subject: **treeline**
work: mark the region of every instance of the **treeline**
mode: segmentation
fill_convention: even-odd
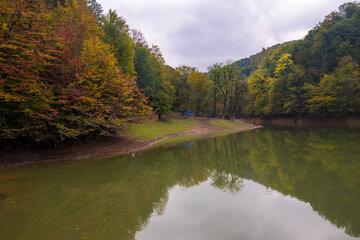
[[[170,83],[175,87],[175,101],[173,107],[175,111],[185,110],[190,111],[195,115],[219,117],[227,117],[232,118],[241,115],[247,96],[247,88],[246,75],[233,63],[226,62],[215,64],[209,67],[209,73],[201,73],[197,68],[186,66],[181,66],[174,69],[168,66],[168,74]]]
[[[167,112],[171,108],[174,89],[166,80],[165,63],[158,46],[149,46],[140,32],[129,28],[124,19],[111,10],[104,15],[101,5],[94,0],[1,0],[0,5],[0,141],[2,146],[11,144],[52,145],[71,139],[92,137],[100,134],[105,135],[114,134],[127,119],[139,115],[150,113],[152,104],[158,113]]]
[[[181,67],[176,69],[177,77],[171,78],[176,90],[176,103],[173,108],[177,110],[183,109],[192,110],[196,115],[230,118],[245,116],[264,116],[268,117],[281,116],[310,115],[355,115],[360,113],[360,4],[356,2],[350,2],[340,6],[338,10],[325,17],[325,20],[313,28],[304,39],[276,45],[248,58],[242,59],[236,62],[230,62],[215,64],[209,67],[202,85],[198,85],[201,90],[197,90],[190,75],[197,70],[189,67]]]

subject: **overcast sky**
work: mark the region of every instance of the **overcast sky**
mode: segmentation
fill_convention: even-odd
[[[206,71],[207,67],[214,63],[223,62],[230,59],[237,60],[251,55],[261,51],[262,47],[268,47],[278,43],[302,38],[318,23],[332,11],[336,10],[345,0],[96,0],[103,6],[104,10],[115,9],[120,16],[124,17],[130,27],[142,31],[150,45],[154,44],[159,46],[167,63],[174,67],[181,65],[197,67],[202,71]]]

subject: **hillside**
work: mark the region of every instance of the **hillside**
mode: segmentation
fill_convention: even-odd
[[[325,17],[324,21],[315,26],[302,40],[294,41],[276,45],[248,58],[237,61],[236,64],[240,67],[240,71],[250,77],[247,79],[249,98],[243,112],[247,115],[265,116],[286,115],[352,115],[360,113],[360,74],[359,70],[360,58],[360,5],[356,2],[342,4],[338,10]]]

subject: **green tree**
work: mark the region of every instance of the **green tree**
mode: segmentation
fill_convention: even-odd
[[[136,81],[139,88],[143,90],[146,96],[152,98],[156,92],[161,90],[163,82],[165,78],[165,62],[161,54],[160,49],[156,46],[149,47],[146,41],[141,33],[133,30],[133,41],[135,44],[135,52],[134,63],[135,69],[137,76]]]
[[[162,84],[162,89],[154,95],[152,103],[153,108],[155,112],[158,116],[159,118],[163,115],[169,114],[171,111],[172,106],[175,98],[175,89],[171,84],[170,82],[166,81]]]
[[[247,90],[245,89],[246,83],[243,81],[241,73],[237,64],[229,61],[228,62],[219,64],[215,64],[209,67],[209,78],[213,83],[212,96],[213,112],[213,116],[216,116],[217,108],[217,103],[222,103],[221,115],[223,118],[227,117],[232,119],[239,108],[242,108]]]
[[[175,106],[179,111],[182,110],[190,110],[190,97],[191,87],[188,81],[189,76],[193,73],[198,72],[198,69],[183,65],[181,66],[180,66],[175,69],[176,73],[170,80],[176,90],[176,99]]]
[[[134,59],[135,53],[135,47],[131,38],[130,34],[130,30],[126,22],[123,18],[118,16],[115,10],[110,9],[108,13],[102,18],[102,27],[105,33],[104,37],[104,41],[110,44],[112,48],[112,52],[113,52],[118,62],[120,69],[125,73],[134,77],[135,73]]]
[[[249,115],[256,115],[254,116],[263,115],[264,113],[264,108],[266,104],[268,96],[266,81],[266,79],[264,75],[260,69],[251,74],[251,75],[248,80],[249,94],[249,100],[250,102],[245,111]]]
[[[158,46],[154,45],[149,47],[142,33],[133,29],[132,33],[133,41],[135,45],[135,56],[134,60],[135,70],[137,74],[136,82],[138,87],[147,95],[152,103],[153,110],[161,117],[161,115],[170,113],[171,109],[176,97],[175,96],[176,91],[169,78],[169,72],[167,72],[170,68],[165,66],[165,61]]]
[[[309,90],[309,95],[308,104],[310,113],[325,114],[354,114],[360,112],[360,69],[358,64],[350,56],[346,56],[341,60],[339,65],[334,74],[329,75],[325,74],[318,85],[307,85],[307,89]]]
[[[190,86],[190,101],[195,114],[195,115],[199,116],[200,114],[204,112],[205,107],[208,102],[208,97],[211,89],[211,85],[212,83],[209,79],[204,73],[199,72],[195,72],[191,74],[190,74],[188,78],[188,82]]]
[[[231,92],[229,99],[230,102],[229,107],[229,111],[228,115],[230,119],[234,119],[235,117],[239,117],[242,115],[247,103],[248,99],[248,85],[246,76],[236,64],[237,63],[233,63],[233,67],[235,68],[235,76],[233,80]]]

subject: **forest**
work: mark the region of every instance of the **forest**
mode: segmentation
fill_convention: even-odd
[[[194,84],[189,74],[196,70],[182,67],[176,69],[180,75],[187,71],[188,81],[183,76],[183,81],[173,78],[173,84],[176,89],[176,100],[175,108],[179,109],[183,108],[192,109],[195,113],[207,116],[220,117],[232,119],[237,117],[250,116],[270,117],[279,116],[295,116],[300,115],[321,116],[358,115],[360,111],[360,6],[359,2],[350,2],[340,6],[338,11],[332,12],[320,23],[313,28],[303,39],[276,45],[263,50],[259,53],[244,59],[234,62],[217,63],[209,67],[206,77],[211,81],[207,83],[198,77],[202,91],[196,91],[199,85]],[[183,87],[178,86],[183,82]]]
[[[149,44],[139,30],[131,29],[121,15],[112,9],[105,13],[97,0],[1,0],[0,5],[0,145],[15,143],[19,145],[53,145],[73,139],[87,139],[99,135],[112,135],[130,119],[155,113],[160,116],[175,111],[190,111],[196,115],[227,118],[251,117],[258,116],[264,117],[306,115],[326,116],[355,115],[360,114],[360,4],[356,2],[345,3],[327,16],[302,39],[272,46],[248,58],[210,65],[206,74],[196,68],[184,65],[174,68],[167,65],[158,46]]]

